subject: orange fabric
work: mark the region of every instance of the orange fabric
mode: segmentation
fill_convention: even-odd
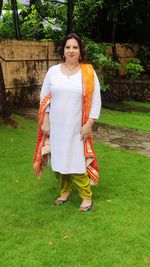
[[[81,69],[82,73],[82,85],[83,89],[82,98],[82,125],[84,125],[87,121],[88,120],[91,107],[92,97],[93,92],[94,88],[94,70],[91,64],[80,64]],[[94,184],[97,184],[99,179],[99,170],[93,145],[93,142],[92,133],[87,142],[84,142],[84,154],[85,156],[87,173],[89,174],[90,179],[92,179]]]
[[[43,99],[43,100],[40,105],[38,116],[38,129],[36,145],[34,156],[33,165],[34,170],[36,175],[39,176],[40,176],[44,168],[47,164],[48,159],[48,155],[43,155],[42,157],[42,148],[45,144],[46,138],[43,134],[42,129],[41,129],[45,112],[46,108],[50,102],[51,98],[50,94]]]
[[[44,116],[47,105],[49,104],[51,100],[51,95],[47,95],[43,100],[40,105],[38,119],[38,131],[36,147],[34,156],[34,160],[33,167],[35,172],[37,176],[40,176],[43,170],[47,163],[48,157],[48,155],[46,155],[42,156],[41,150],[45,143],[45,139],[46,139],[43,134],[41,128],[43,121]],[[82,75],[82,86],[83,90],[82,97],[82,124],[83,126],[86,122],[88,120],[91,106],[92,96],[94,88],[94,70],[92,66],[93,65],[85,64],[80,64]],[[84,144],[84,153],[86,162],[87,174],[88,172],[90,178],[93,180],[94,184],[98,183],[99,176],[98,171],[98,166],[93,146],[92,134],[86,143],[85,141]]]

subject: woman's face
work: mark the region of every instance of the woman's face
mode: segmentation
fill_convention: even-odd
[[[64,50],[64,55],[66,59],[65,62],[71,63],[75,63],[79,62],[80,52],[80,48],[77,40],[73,38],[69,39],[68,39],[65,45]]]

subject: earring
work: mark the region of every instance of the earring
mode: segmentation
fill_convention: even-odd
[[[81,56],[79,56],[78,60],[80,63],[81,59]]]
[[[63,60],[65,63],[66,58],[63,54]]]

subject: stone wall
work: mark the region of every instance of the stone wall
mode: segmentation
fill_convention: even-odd
[[[7,99],[12,105],[16,104],[27,105],[34,105],[38,103],[39,99],[39,88],[40,90],[45,75],[49,67],[59,62],[59,59],[55,53],[53,43],[47,42],[28,41],[6,40],[0,40],[0,60],[2,64],[2,67],[7,97]]]
[[[138,44],[131,44],[131,45],[120,43],[116,43],[116,50],[118,58],[120,63],[123,64],[129,61],[129,59],[136,57],[137,57],[138,54],[140,49],[140,45]],[[119,75],[122,76],[124,76],[124,68],[122,67],[120,67],[119,71]],[[112,49],[109,49],[108,51],[108,55],[112,55]]]
[[[12,105],[27,105],[34,106],[39,104],[39,92],[41,88],[45,75],[50,66],[56,64],[61,61],[55,53],[53,42],[41,41],[40,42],[34,41],[3,40],[0,40],[0,61],[2,64],[3,73],[7,97],[8,102]],[[129,81],[122,79],[118,80],[107,81],[110,85],[110,89],[107,93],[102,93],[103,99],[109,99],[109,101],[119,101],[125,99],[132,99],[140,101],[150,101],[150,81],[139,80],[135,81]],[[132,50],[130,49],[126,49],[126,46],[122,44],[117,44],[116,46],[120,61],[122,63],[126,61],[131,57],[135,56],[139,48],[139,45],[134,45]]]
[[[118,79],[114,80],[111,80],[107,81],[110,87],[110,90],[107,91],[102,93],[103,101],[114,101],[133,100],[143,102],[150,102],[150,80],[133,80]]]

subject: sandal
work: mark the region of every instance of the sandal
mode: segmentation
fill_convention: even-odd
[[[55,205],[62,205],[66,202],[67,202],[71,195],[71,194],[70,192],[65,200],[61,199],[58,199],[58,197],[55,201]]]
[[[80,211],[83,212],[91,211],[93,208],[93,200],[90,206],[80,207]]]

